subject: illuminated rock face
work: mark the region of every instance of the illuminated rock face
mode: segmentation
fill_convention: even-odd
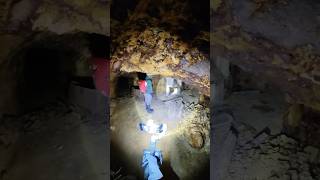
[[[220,58],[225,59],[258,77],[267,80],[277,86],[280,90],[288,95],[288,99],[290,103],[300,103],[313,108],[320,110],[320,83],[319,79],[320,61],[319,50],[320,46],[319,31],[319,12],[320,6],[318,1],[255,1],[247,0],[235,1],[231,0],[226,2],[214,1],[211,11],[212,21],[211,51],[215,53],[210,57],[214,60]]]
[[[113,65],[112,67],[114,71],[137,72],[144,72],[150,74],[177,78],[196,87],[205,95],[209,95],[210,68],[209,57],[209,36],[208,29],[204,28],[196,20],[196,15],[192,14],[192,9],[189,4],[181,1],[162,1],[142,1],[136,7],[136,9],[128,19],[120,25],[115,23],[115,25],[110,27],[115,29],[111,35],[113,42],[113,53],[111,59]],[[209,25],[209,20],[203,24]],[[175,12],[171,9],[175,6]]]
[[[212,53],[210,59],[219,64],[224,61],[234,65],[250,75],[251,80],[265,82],[274,87],[274,92],[279,93],[279,97],[272,95],[269,99],[276,100],[284,99],[284,93],[290,105],[287,113],[285,114],[286,107],[276,109],[279,118],[272,117],[272,121],[263,120],[264,123],[276,122],[270,127],[268,134],[284,132],[294,136],[299,142],[284,135],[268,136],[266,132],[260,130],[256,132],[250,132],[252,121],[244,123],[244,127],[238,126],[238,137],[233,141],[232,149],[225,147],[217,140],[212,143],[214,158],[218,161],[223,157],[232,157],[223,163],[216,163],[212,168],[213,172],[220,172],[228,174],[223,179],[236,179],[241,176],[247,179],[253,179],[257,177],[264,179],[275,177],[279,179],[306,179],[310,178],[310,172],[316,172],[320,168],[313,165],[309,167],[307,162],[298,162],[299,166],[297,171],[289,171],[296,164],[290,159],[309,159],[302,149],[297,148],[296,144],[320,144],[309,141],[312,134],[316,133],[318,125],[315,121],[320,118],[310,117],[305,117],[312,113],[305,111],[307,107],[319,112],[320,108],[320,84],[317,77],[320,69],[319,38],[319,17],[320,3],[314,0],[304,1],[293,0],[289,1],[239,0],[213,0],[211,6],[211,32],[210,40]],[[297,158],[288,158],[289,169],[286,163],[282,163],[281,159],[286,159],[285,150],[289,155],[297,156]],[[241,121],[239,113],[233,108],[234,121]],[[253,147],[257,145],[262,152],[256,152],[252,150],[248,142],[252,142]],[[246,94],[246,101],[240,101],[239,105],[244,104],[249,104],[249,98]],[[258,113],[263,118],[255,118],[260,120],[268,116],[264,113]],[[220,75],[226,80],[225,71],[221,70]],[[254,111],[250,111],[247,116],[254,117]],[[219,135],[215,128],[213,135]],[[229,150],[229,156],[222,155]],[[303,130],[304,126],[308,126],[308,130]],[[224,138],[224,142],[232,143]],[[225,101],[229,106],[231,101]],[[315,149],[311,151],[317,152],[319,150]],[[277,125],[280,121],[281,126]],[[242,113],[245,111],[237,111]],[[261,160],[265,158],[269,160]],[[211,67],[213,69],[220,69]],[[265,92],[263,88],[260,89]]]
[[[209,76],[210,72],[209,69],[210,65],[207,57],[196,48],[191,47],[182,41],[176,36],[172,35],[167,31],[157,28],[150,28],[140,32],[137,30],[132,30],[131,32],[127,32],[123,35],[123,39],[120,39],[120,45],[116,50],[112,57],[112,63],[121,65],[117,67],[120,71],[131,72],[145,72],[149,74],[159,75],[178,78],[199,88],[204,94],[209,95]],[[207,67],[202,69],[201,66]]]

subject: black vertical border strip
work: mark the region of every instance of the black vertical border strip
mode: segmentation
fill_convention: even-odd
[[[111,37],[110,33],[111,18],[110,14],[111,8],[111,0],[108,0],[107,7],[106,12],[107,10],[106,24],[107,30],[106,35],[108,38],[106,44],[107,42],[107,57],[106,57],[109,62],[109,67],[105,67],[108,68],[109,68],[109,75],[107,79],[108,82],[107,82],[109,90],[108,91],[109,93],[107,98],[106,99],[106,112],[105,110],[106,120],[106,144],[107,148],[105,149],[107,150],[106,154],[107,158],[106,167],[106,174],[107,180],[110,180],[111,175],[110,170],[110,146],[111,140],[110,131],[110,83],[111,65]]]

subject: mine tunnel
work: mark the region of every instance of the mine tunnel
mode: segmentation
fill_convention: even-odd
[[[32,108],[36,108],[43,105],[41,101],[44,103],[48,103],[49,101],[54,99],[58,97],[62,97],[66,96],[67,88],[70,81],[72,70],[72,64],[68,65],[71,61],[66,61],[66,58],[71,58],[73,52],[63,52],[63,49],[58,49],[42,47],[39,43],[39,45],[32,45],[25,50],[25,55],[22,59],[21,66],[22,71],[21,72],[18,85],[20,101],[19,104],[25,109],[24,111],[32,110]],[[29,104],[34,102],[34,105]]]
[[[149,166],[157,166],[162,175],[153,179],[210,179],[210,173],[210,89],[210,65],[209,56],[210,52],[209,33],[209,1],[130,1],[115,1],[111,6],[111,21],[114,22],[111,27],[110,99],[110,120],[111,150],[110,154],[111,162],[110,166],[111,174],[111,179],[125,178],[132,179],[148,179]],[[167,128],[156,142],[153,150],[153,138],[158,136],[141,127],[151,122],[155,126]],[[162,156],[157,156],[153,153],[153,156],[157,158],[157,163],[150,165],[151,161],[146,160],[149,152],[160,152]]]
[[[143,179],[143,173],[141,165],[143,150],[147,148],[150,140],[150,135],[139,130],[138,125],[141,122],[146,122],[151,119],[159,123],[165,123],[168,127],[167,134],[159,140],[157,147],[163,152],[163,164],[161,169],[165,179],[179,179],[179,177],[208,177],[209,173],[209,157],[208,155],[210,147],[209,140],[209,113],[208,109],[210,99],[199,92],[197,88],[186,83],[176,78],[170,77],[164,77],[160,75],[152,75],[141,72],[133,72],[129,73],[123,72],[117,76],[115,83],[115,92],[110,102],[110,106],[111,152],[111,172],[113,177],[121,176]],[[152,103],[153,113],[150,114],[145,110],[144,97],[139,88],[138,80],[144,80],[146,76],[152,77],[152,81],[154,92]],[[185,169],[190,169],[191,167],[196,174],[191,174]],[[193,163],[184,161],[192,159]]]
[[[153,137],[145,127],[150,120],[157,125],[167,124],[167,131],[157,142],[157,147],[162,153],[162,163],[156,161],[165,179],[208,179],[209,175],[217,180],[252,179],[306,179],[315,180],[320,179],[319,113],[320,109],[320,78],[319,0],[283,0],[279,1],[243,0],[210,1],[204,0],[93,0],[89,1],[67,0],[56,1],[8,0],[0,3],[0,171],[0,180],[19,180],[23,179],[42,180],[82,179],[86,180],[105,179],[142,179],[144,175],[142,164],[145,149],[149,147]],[[140,91],[139,83],[148,77],[152,80],[153,91],[151,105],[153,112],[145,108],[145,94]],[[111,136],[111,155],[106,155],[108,143],[107,134]],[[110,122],[104,117],[109,114]],[[104,85],[107,79],[109,86]]]
[[[60,35],[44,32],[36,32],[29,37],[15,49],[11,49],[11,56],[2,70],[7,78],[7,88],[12,95],[5,98],[9,98],[7,106],[1,106],[0,164],[0,179],[25,179],[25,177],[32,179],[76,179],[80,177],[86,179],[106,179],[107,173],[103,174],[107,169],[106,145],[107,141],[106,133],[108,106],[108,83],[109,42],[109,37],[100,34],[80,32]],[[3,93],[7,93],[3,88]],[[77,173],[72,173],[76,169]],[[83,169],[80,173],[78,169]]]

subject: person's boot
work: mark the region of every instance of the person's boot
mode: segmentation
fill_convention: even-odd
[[[147,132],[147,128],[145,124],[143,123],[139,123],[139,127],[140,131],[144,131]]]
[[[155,110],[151,108],[151,106],[148,107],[150,108],[148,108],[150,112],[153,112]]]
[[[150,105],[148,105],[146,109],[148,113],[152,113],[153,111],[154,110],[150,108]]]

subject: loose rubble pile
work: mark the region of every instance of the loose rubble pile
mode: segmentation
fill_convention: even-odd
[[[282,134],[272,136],[268,135],[268,129],[246,142],[245,141],[250,133],[248,131],[245,138],[240,131],[237,145],[232,156],[226,179],[244,179],[248,180],[255,179],[268,179],[272,180],[281,179],[288,179],[295,180],[302,179],[306,180],[319,179],[320,177],[319,149],[312,146],[307,146],[303,145],[294,139]]]

